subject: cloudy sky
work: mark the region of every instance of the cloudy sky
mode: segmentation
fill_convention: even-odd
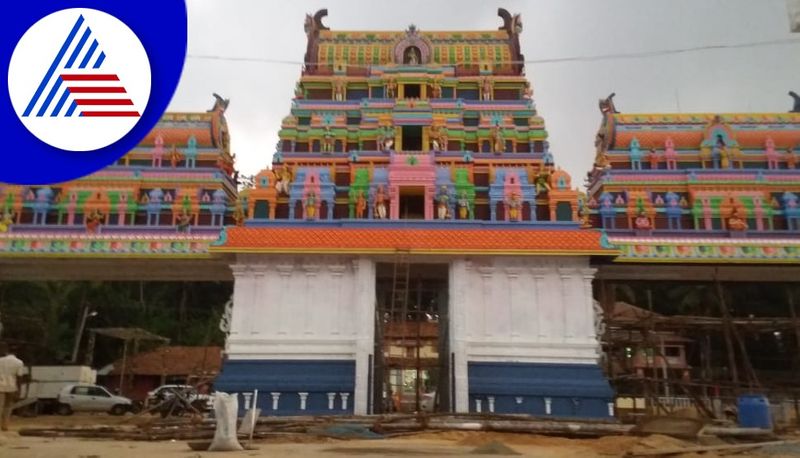
[[[249,0],[188,0],[189,26],[188,55],[181,82],[171,105],[171,111],[201,111],[212,107],[212,91],[231,99],[227,115],[238,168],[245,174],[255,173],[270,163],[281,119],[289,113],[291,99],[307,43],[303,26],[304,16],[326,6],[330,12],[324,23],[334,30],[403,30],[412,23],[422,30],[491,30],[502,24],[496,13],[498,6],[522,15],[524,27],[520,45],[528,63],[525,72],[532,81],[539,113],[545,118],[557,164],[568,170],[579,185],[594,156],[593,138],[600,121],[597,99],[615,91],[617,108],[623,112],[787,112],[791,105],[788,89],[800,90],[800,34],[790,34],[785,0],[507,0],[502,2],[482,0],[408,0],[396,1],[374,0],[281,1]],[[663,55],[659,51],[760,43],[774,44],[691,51]],[[585,58],[565,62],[540,62],[571,57]],[[270,63],[257,60],[285,61],[289,63]],[[629,57],[601,57],[622,54]]]

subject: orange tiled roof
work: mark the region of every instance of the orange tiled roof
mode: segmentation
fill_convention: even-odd
[[[421,254],[552,254],[556,255],[597,254],[613,255],[615,251],[601,246],[601,235],[600,231],[572,229],[567,230],[518,228],[422,228],[304,227],[281,226],[277,227],[227,227],[223,244],[210,248],[215,252],[312,253],[392,253],[399,251]]]

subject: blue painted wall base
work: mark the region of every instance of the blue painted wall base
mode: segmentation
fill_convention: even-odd
[[[479,400],[482,412],[490,412],[490,400],[496,413],[510,413],[579,418],[611,418],[609,403],[613,402],[613,392],[599,365],[573,364],[516,363],[469,362],[468,366],[469,388],[469,410],[476,413]]]
[[[258,407],[262,409],[262,415],[344,415],[353,413],[355,378],[355,361],[341,360],[228,360],[223,363],[222,371],[215,381],[214,390],[230,393],[252,393],[256,388],[259,392]],[[308,393],[305,410],[301,410],[301,396],[297,393]],[[279,393],[277,409],[273,409],[273,401],[271,393]],[[240,412],[245,404],[241,395],[239,400]],[[333,408],[331,408],[329,396],[333,392]]]

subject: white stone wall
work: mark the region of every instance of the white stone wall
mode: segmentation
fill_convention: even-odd
[[[275,360],[310,360],[339,359],[356,361],[355,413],[366,413],[367,395],[368,359],[373,350],[374,333],[375,281],[374,263],[370,259],[350,257],[331,257],[241,256],[236,264],[231,266],[234,276],[234,301],[230,333],[226,343],[226,351],[230,359]]]
[[[449,272],[451,332],[450,350],[455,354],[456,411],[468,411],[467,361],[596,364],[599,348],[595,330],[591,282],[594,274],[587,257],[477,257],[472,260],[452,259]],[[343,359],[356,361],[355,414],[367,413],[369,356],[374,351],[375,261],[365,257],[327,256],[314,257],[241,255],[232,267],[235,279],[231,330],[225,346],[230,359],[277,360]]]
[[[451,312],[451,350],[455,355],[456,411],[468,411],[468,390],[467,361],[549,363],[575,363],[592,364],[597,362],[599,346],[595,332],[591,282],[595,271],[591,268],[587,257],[542,258],[530,257],[497,257],[493,258],[477,258],[472,261],[461,259],[452,261],[450,270]]]

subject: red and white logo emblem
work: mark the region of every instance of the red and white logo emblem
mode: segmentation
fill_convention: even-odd
[[[69,151],[90,151],[110,145],[126,135],[137,123],[149,100],[151,85],[150,65],[145,49],[132,30],[113,16],[95,9],[77,8],[62,10],[44,17],[27,30],[16,46],[9,65],[8,88],[13,106],[21,121],[32,134],[49,145]]]

